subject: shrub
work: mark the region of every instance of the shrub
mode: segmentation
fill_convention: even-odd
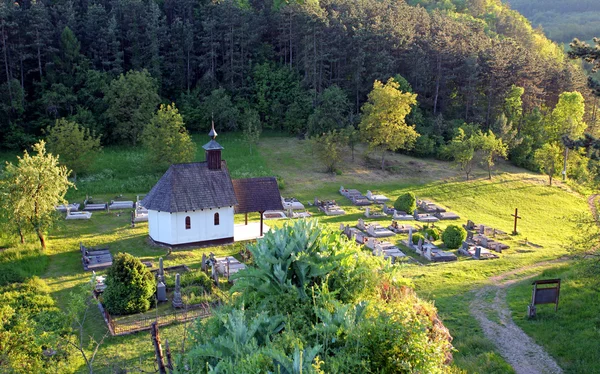
[[[110,313],[119,314],[129,314],[147,311],[150,307],[150,299],[154,293],[155,289],[155,280],[153,276],[144,264],[138,258],[126,253],[120,253],[114,258],[113,265],[108,269],[106,280],[106,288],[103,294],[104,303],[106,308]]]
[[[416,200],[415,196],[412,192],[408,192],[398,197],[398,198],[394,204],[394,209],[406,212],[411,215],[416,209]]]
[[[424,236],[420,233],[415,233],[414,235],[413,233],[412,240],[413,244],[418,244],[419,239],[425,240]]]
[[[422,231],[425,236],[433,238],[433,240],[439,240],[440,238],[441,233],[442,233],[440,229],[436,227],[432,227],[430,228],[426,228]]]
[[[467,233],[465,229],[459,226],[455,225],[450,225],[445,230],[442,235],[442,240],[445,244],[447,248],[454,249],[458,248],[462,243],[466,239]]]

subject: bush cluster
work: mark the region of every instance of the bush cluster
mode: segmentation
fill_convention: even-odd
[[[154,277],[145,265],[137,258],[127,253],[120,253],[113,259],[113,265],[108,269],[105,283],[106,288],[103,294],[103,299],[105,307],[109,313],[116,314],[129,314],[143,312],[147,311],[151,305],[151,298],[155,292],[156,282]]]
[[[467,232],[463,227],[455,225],[449,225],[445,230],[442,235],[442,240],[448,249],[458,249],[467,236]]]
[[[413,192],[408,192],[399,196],[395,202],[394,207],[396,210],[403,211],[409,214],[413,214],[416,209],[416,198]]]

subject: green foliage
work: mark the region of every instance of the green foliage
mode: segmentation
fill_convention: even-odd
[[[308,128],[307,132],[309,136],[318,136],[322,134],[327,133],[333,130],[338,130],[343,128],[347,125],[349,114],[350,104],[346,94],[341,88],[336,85],[332,85],[325,90],[320,97],[319,104],[308,118]]]
[[[598,46],[600,45],[600,39],[595,37],[593,40],[596,46],[591,46],[585,42],[583,42],[576,38],[569,44],[571,49],[568,53],[569,57],[573,59],[582,59],[593,65],[593,71],[596,72],[600,67],[600,54]]]
[[[140,139],[145,126],[149,123],[160,101],[157,91],[157,82],[146,70],[138,71],[132,71],[120,76],[112,81],[105,95],[105,100],[107,107],[106,116],[114,125],[112,137],[121,141],[135,146]]]
[[[560,95],[559,100],[555,107],[549,120],[546,125],[546,130],[549,136],[548,142],[560,142],[563,137],[567,137],[571,139],[578,139],[582,137],[587,126],[584,121],[585,105],[585,101],[580,92],[564,92]]]
[[[326,168],[326,171],[331,173],[336,172],[341,161],[343,160],[348,142],[348,138],[346,136],[346,132],[342,130],[331,130],[329,132],[310,138],[311,148],[318,159],[323,163]]]
[[[478,150],[480,146],[481,132],[478,130],[474,133],[469,134],[470,126],[464,126],[457,129],[458,133],[444,149],[444,153],[450,156],[451,159],[459,166],[461,170],[465,172],[468,181],[473,168],[473,162],[476,150]]]
[[[109,312],[115,314],[129,314],[147,311],[150,307],[151,303],[151,298],[155,291],[155,279],[146,266],[137,258],[127,253],[119,253],[114,257],[112,266],[108,269],[105,283],[106,289],[103,294],[104,305]]]
[[[6,286],[0,287],[0,357],[0,371],[8,373],[37,373],[50,372],[75,373],[81,362],[77,357],[73,349],[67,342],[72,339],[64,315],[56,306],[49,289],[45,282],[38,278],[33,278],[22,283],[17,283]],[[52,355],[43,354],[52,350],[57,351]]]
[[[420,239],[424,241],[425,239],[424,235],[420,233],[413,233],[412,240],[413,244],[417,245]]]
[[[184,125],[182,118],[174,104],[168,105],[161,105],[156,114],[146,126],[142,135],[143,144],[147,151],[147,156],[151,163],[162,167],[177,163],[183,163],[193,161],[196,152],[196,148]]]
[[[422,233],[426,236],[426,237],[431,238],[435,241],[439,240],[440,238],[441,233],[442,233],[440,229],[436,227],[430,227],[423,229]]]
[[[444,231],[442,235],[442,240],[448,249],[456,249],[460,247],[462,243],[466,238],[467,234],[466,230],[462,227],[457,225],[449,225]]]
[[[72,170],[74,174],[88,171],[90,162],[98,153],[101,149],[100,142],[100,136],[96,137],[94,133],[91,133],[89,129],[81,126],[77,123],[69,121],[65,119],[58,119],[53,127],[47,129],[47,134],[46,138],[48,151],[60,157],[61,164]]]
[[[416,198],[413,192],[408,192],[399,196],[395,202],[394,207],[396,210],[403,211],[409,214],[413,214],[416,209]]]
[[[360,124],[360,130],[364,139],[368,142],[371,148],[375,148],[380,147],[383,151],[387,150],[394,151],[401,149],[410,149],[414,144],[419,135],[415,130],[413,126],[408,125],[405,120],[406,116],[411,112],[412,106],[416,104],[416,94],[406,93],[399,91],[399,84],[391,77],[384,86],[380,81],[376,80],[373,85],[373,89],[368,96],[368,100],[361,108],[363,115]],[[384,152],[382,152],[382,171],[385,165]]]
[[[546,174],[549,178],[549,183],[551,187],[552,184],[552,180],[554,176],[556,176],[562,164],[562,151],[559,145],[555,143],[546,143],[539,149],[535,151],[534,158],[535,162],[541,171]]]
[[[69,188],[75,186],[68,180],[69,172],[66,167],[59,165],[59,157],[46,153],[45,142],[41,141],[33,146],[33,151],[37,153],[31,157],[26,150],[23,157],[18,157],[17,165],[7,163],[0,180],[0,198],[3,215],[7,217],[12,224],[13,229],[20,237],[21,243],[25,243],[25,233],[33,232],[37,234],[42,250],[46,249],[45,232],[56,221],[55,206],[65,202],[64,196]]]
[[[250,154],[252,154],[253,146],[257,147],[262,131],[262,126],[260,121],[260,117],[257,110],[252,109],[247,109],[243,115],[243,135],[246,142],[250,147]]]
[[[234,105],[228,92],[224,88],[219,88],[212,91],[203,101],[200,107],[201,112],[204,115],[199,119],[202,121],[200,125],[196,125],[197,128],[205,129],[205,128],[209,129],[212,121],[214,121],[216,130],[220,132],[223,130],[237,130],[240,114],[238,108]]]
[[[495,159],[499,157],[502,158],[506,158],[508,153],[508,148],[501,138],[497,138],[493,132],[490,130],[486,133],[481,135],[479,140],[480,142],[479,146],[482,156],[482,160],[486,168],[487,166],[489,179],[491,179],[491,169],[494,165]]]

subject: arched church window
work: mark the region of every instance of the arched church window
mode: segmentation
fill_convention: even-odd
[[[214,216],[214,225],[216,226],[220,224],[220,220],[219,213],[215,213]]]
[[[185,219],[185,228],[186,230],[191,229],[191,219],[188,215]]]

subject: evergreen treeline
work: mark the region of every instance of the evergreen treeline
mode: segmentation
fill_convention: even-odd
[[[528,131],[535,135],[536,121],[526,116],[555,106],[562,91],[581,91],[589,104],[592,100],[582,68],[567,61],[563,51],[530,26],[526,19],[497,0],[436,1],[430,0],[385,0],[377,1],[331,0],[286,3],[261,0],[226,0],[218,2],[182,0],[93,0],[15,1],[2,0],[0,7],[0,140],[2,148],[21,148],[39,138],[57,119],[66,118],[102,135],[102,143],[136,143],[161,101],[176,103],[190,132],[207,131],[212,117],[219,130],[234,130],[258,116],[263,127],[310,135],[358,123],[358,112],[374,82],[394,76],[403,90],[417,93],[418,106],[408,119],[422,136],[413,151],[421,156],[435,154],[435,147],[449,141],[463,122],[475,123],[484,130],[520,131],[528,119]],[[512,119],[506,108],[516,87],[524,87],[520,117]],[[522,156],[532,158],[531,148]]]

